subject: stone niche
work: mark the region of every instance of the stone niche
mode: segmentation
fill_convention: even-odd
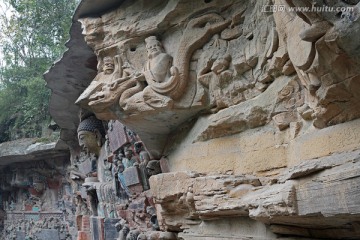
[[[90,111],[103,121],[119,121],[134,132],[142,141],[151,160],[159,160],[163,173],[150,178],[151,206],[155,206],[160,230],[175,233],[179,239],[334,239],[359,239],[360,206],[359,197],[360,103],[360,54],[359,50],[360,8],[358,1],[283,0],[265,1],[177,0],[171,1],[153,0],[123,1],[105,11],[91,11],[81,14],[88,1],[82,1],[74,17],[82,24],[71,33],[74,39],[82,31],[83,37],[82,48],[86,44],[97,64],[96,72],[77,85],[79,92],[71,96],[74,105]],[[52,78],[56,78],[56,69],[67,60],[67,55],[45,76],[49,84]],[[293,7],[304,8],[327,7],[331,11],[289,11]],[[84,71],[90,60],[88,56],[83,67],[67,66],[65,70],[74,73]],[[69,49],[70,54],[77,54],[76,44]],[[67,94],[53,86],[59,96]],[[136,170],[127,176],[137,175]]]
[[[0,177],[1,181],[0,192],[0,204],[4,220],[3,239],[36,239],[43,240],[47,239],[60,240],[70,239],[75,229],[74,213],[72,210],[74,207],[70,183],[66,180],[67,170],[69,163],[67,158],[55,158],[50,160],[36,160],[9,164],[0,170]]]

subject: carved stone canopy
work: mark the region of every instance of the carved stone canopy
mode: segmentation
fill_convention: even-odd
[[[203,140],[231,134],[273,122],[283,131],[293,122],[300,126],[303,121],[311,121],[315,127],[322,128],[360,117],[358,109],[360,102],[358,83],[359,69],[358,44],[350,40],[356,38],[358,23],[358,6],[347,1],[326,3],[330,7],[353,7],[356,11],[341,14],[321,12],[304,14],[292,11],[269,12],[264,10],[267,1],[248,2],[215,0],[190,2],[186,0],[168,1],[155,0],[150,3],[139,0],[125,3],[99,15],[78,15],[85,41],[95,55],[98,74],[87,74],[87,82],[82,82],[84,90],[72,95],[71,100],[95,113],[98,118],[105,120],[117,119],[138,133],[152,156],[159,159],[171,133],[179,133],[180,126],[203,114],[209,115],[196,139]],[[277,0],[273,3],[287,8],[296,7],[321,6],[321,1],[308,1]],[[103,71],[105,59],[113,59],[114,68],[112,73]],[[284,98],[280,93],[295,86],[294,91]]]
[[[81,24],[78,21],[79,18],[86,16],[98,15],[99,12],[105,12],[115,8],[123,2],[122,0],[82,0],[79,4],[73,16],[70,32],[70,38],[66,45],[68,49],[64,54],[61,59],[54,64],[44,75],[47,85],[52,90],[49,105],[49,111],[51,116],[61,129],[61,139],[65,141],[70,147],[78,147],[78,142],[76,136],[77,127],[79,123],[78,114],[80,110],[79,106],[74,102],[89,84],[96,74],[96,69],[97,61],[96,56],[92,49],[87,45],[82,34]]]

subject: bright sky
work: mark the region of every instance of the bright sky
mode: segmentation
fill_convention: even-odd
[[[11,15],[11,9],[9,9],[9,4],[4,3],[7,1],[1,0],[0,1],[0,12],[1,14],[6,13],[8,16]]]
[[[4,4],[3,0],[0,0],[0,14],[2,15],[6,10],[5,4]],[[0,49],[0,67],[2,67],[2,53]],[[0,27],[0,38],[2,35],[2,30]]]

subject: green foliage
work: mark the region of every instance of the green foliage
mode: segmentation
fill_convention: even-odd
[[[46,84],[42,76],[45,71],[50,68],[53,62],[58,59],[65,50],[65,43],[69,38],[68,34],[71,22],[71,18],[76,4],[79,0],[3,0],[12,11],[12,15],[5,12],[0,13],[0,93],[0,142],[11,140],[23,137],[40,137],[43,124],[49,120],[48,108],[49,92],[45,85]]]

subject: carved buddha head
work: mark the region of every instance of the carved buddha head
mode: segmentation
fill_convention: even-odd
[[[105,131],[103,127],[102,122],[93,116],[92,116],[88,118],[87,118],[80,122],[80,123],[77,130],[78,134],[78,138],[80,147],[89,154],[89,153],[93,153],[97,156],[99,156],[99,153],[103,142],[103,138],[105,134]]]
[[[164,51],[163,47],[160,41],[157,40],[155,36],[151,36],[145,39],[147,52],[148,54],[148,58],[150,59],[155,57],[161,53],[165,52]]]

